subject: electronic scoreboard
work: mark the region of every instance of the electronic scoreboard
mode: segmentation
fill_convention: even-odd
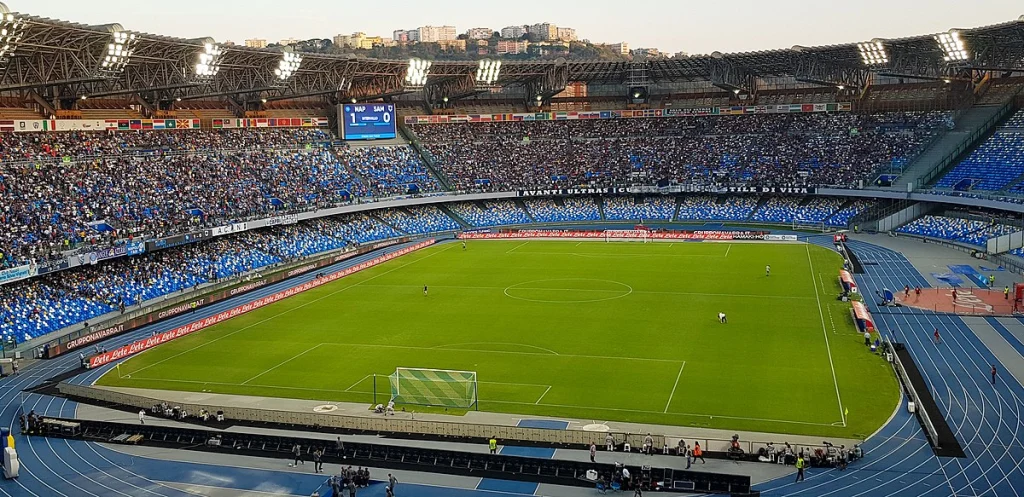
[[[343,104],[338,106],[338,118],[341,125],[341,135],[344,140],[362,140],[391,139],[396,138],[396,117],[394,104],[384,103],[367,103],[365,104]]]

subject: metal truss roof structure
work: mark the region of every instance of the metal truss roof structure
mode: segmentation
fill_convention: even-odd
[[[11,52],[0,56],[0,94],[30,96],[41,103],[92,97],[123,95],[145,105],[191,99],[229,97],[238,103],[327,95],[334,100],[371,99],[408,92],[403,83],[410,61],[370,59],[352,56],[302,53],[301,67],[290,77],[282,80],[274,71],[283,56],[281,50],[224,46],[218,71],[213,77],[199,78],[193,70],[209,39],[190,40],[129,31],[139,39],[122,70],[113,75],[101,69],[113,33],[127,30],[119,25],[92,26],[13,13],[23,24]],[[646,79],[653,85],[704,81],[730,91],[755,92],[760,79],[783,77],[813,85],[862,88],[871,83],[873,75],[930,80],[969,80],[980,71],[1004,73],[1024,72],[1024,16],[1002,24],[956,31],[966,50],[963,59],[950,61],[934,35],[871,41],[887,52],[884,63],[867,65],[856,43],[777,50],[627,61],[595,61],[553,60],[503,63],[497,86],[524,86],[527,96],[551,97],[573,81],[610,85],[627,85],[631,71],[642,65]],[[431,67],[425,91],[426,99],[457,98],[481,91],[474,79],[478,62],[436,61]],[[6,7],[0,4],[0,13],[7,15]]]

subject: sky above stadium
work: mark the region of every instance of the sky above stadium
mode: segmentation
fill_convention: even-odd
[[[863,0],[847,2],[823,0],[722,1],[648,0],[526,0],[500,1],[462,0],[433,1],[415,0],[367,1],[335,0],[305,0],[297,2],[258,0],[177,0],[172,2],[145,0],[1,0],[15,12],[90,24],[121,23],[126,29],[187,38],[210,36],[220,42],[229,40],[241,44],[245,38],[263,38],[269,40],[323,38],[360,31],[372,36],[390,37],[393,30],[430,25],[454,25],[460,33],[474,27],[500,28],[511,25],[547,22],[576,29],[581,39],[607,43],[628,42],[631,48],[657,48],[670,53],[684,51],[693,54],[746,51],[844,43],[934,33],[955,27],[968,28],[1015,20],[1024,13],[1024,1],[1011,0]]]

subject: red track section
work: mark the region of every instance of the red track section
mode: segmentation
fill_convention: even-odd
[[[939,312],[972,315],[1012,315],[1014,311],[1014,302],[1012,292],[1009,299],[1004,298],[1002,290],[993,290],[958,288],[922,289],[919,297],[912,289],[908,298],[901,292],[896,297],[896,301],[902,305]],[[952,298],[955,289],[956,299]]]

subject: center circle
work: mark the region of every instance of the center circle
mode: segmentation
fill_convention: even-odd
[[[579,278],[562,278],[560,279],[547,279],[527,281],[509,286],[504,289],[504,295],[514,299],[539,303],[587,303],[600,302],[622,298],[633,293],[633,289],[630,285],[616,281],[610,280]]]

